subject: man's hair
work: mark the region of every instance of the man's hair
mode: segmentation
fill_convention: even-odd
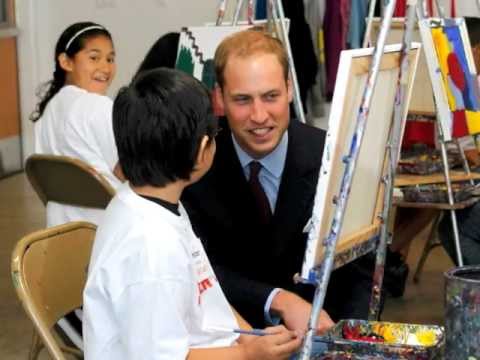
[[[245,58],[259,54],[272,54],[276,56],[283,70],[285,80],[287,80],[289,72],[288,58],[284,47],[281,41],[264,32],[263,29],[255,28],[242,31],[233,34],[225,38],[216,49],[214,60],[215,66],[216,78],[219,85],[222,89],[225,83],[224,72],[230,58],[235,57]]]
[[[180,179],[189,180],[195,164],[202,138],[206,135],[213,138],[217,128],[217,121],[213,114],[208,91],[201,82],[190,76],[177,70],[163,68],[146,71],[138,75],[129,86],[123,87],[115,98],[113,106],[113,128],[118,151],[120,165],[127,180],[134,186],[148,185],[161,187]]]

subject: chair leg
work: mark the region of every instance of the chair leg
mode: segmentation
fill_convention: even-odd
[[[413,277],[413,281],[417,284],[420,280],[420,276],[427,258],[431,250],[437,246],[441,245],[437,238],[437,229],[441,216],[441,211],[434,220],[434,221],[420,258],[417,264],[415,272]]]
[[[43,344],[36,330],[34,329],[32,338],[32,342],[29,354],[29,360],[35,360],[37,359],[40,352],[43,347]]]

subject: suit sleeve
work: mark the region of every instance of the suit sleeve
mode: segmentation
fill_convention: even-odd
[[[247,278],[223,265],[215,265],[214,263],[213,267],[220,284],[227,298],[233,307],[255,327],[262,327],[266,326],[264,310],[268,297],[275,288],[274,286]]]
[[[204,212],[198,210],[197,203],[187,191],[182,197],[182,203],[187,211],[194,230],[197,236],[201,239],[218,280],[225,295],[232,306],[253,326],[261,327],[265,326],[264,307],[269,295],[276,287],[270,284],[255,280],[250,278],[230,267],[226,262],[222,253],[213,244],[212,240],[219,236],[218,233],[207,217]],[[247,267],[248,265],[248,259],[244,259]],[[230,251],[236,251],[233,247]]]

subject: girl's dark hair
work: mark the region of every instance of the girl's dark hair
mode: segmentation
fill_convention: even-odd
[[[98,36],[105,36],[112,40],[111,34],[101,25],[91,22],[79,22],[71,25],[66,29],[62,33],[56,44],[54,57],[55,61],[55,69],[53,73],[53,79],[41,85],[37,95],[40,99],[36,107],[35,111],[31,114],[30,118],[34,123],[42,116],[46,106],[53,96],[65,85],[66,75],[65,71],[61,67],[58,58],[61,53],[65,53],[68,57],[72,58],[80,51],[84,48],[86,40]],[[91,29],[86,29],[91,27]]]
[[[178,47],[180,35],[180,33],[176,32],[169,32],[169,33],[162,35],[152,46],[145,57],[138,69],[136,75],[143,71],[151,70],[152,69],[162,67],[171,68],[175,68]]]

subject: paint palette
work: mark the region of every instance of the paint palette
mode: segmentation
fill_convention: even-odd
[[[316,360],[339,359],[387,359],[404,360],[417,359],[421,360],[434,359],[440,359],[444,340],[444,329],[438,326],[369,321],[361,320],[341,320],[325,336],[320,337],[321,341],[326,341],[329,352],[315,358]]]

